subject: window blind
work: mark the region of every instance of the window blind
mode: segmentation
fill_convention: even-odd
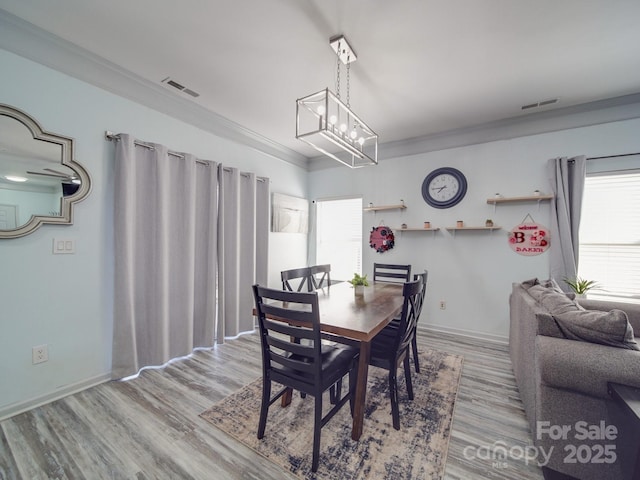
[[[593,290],[594,294],[621,298],[640,299],[640,170],[629,172],[608,172],[588,175],[585,182],[579,238],[580,245],[578,270],[580,277],[598,282],[598,289]]]

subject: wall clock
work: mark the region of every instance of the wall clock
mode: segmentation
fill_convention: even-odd
[[[426,203],[436,208],[449,208],[459,203],[465,196],[467,189],[467,180],[463,173],[456,169],[451,167],[441,167],[430,172],[425,178],[422,185],[422,195]]]

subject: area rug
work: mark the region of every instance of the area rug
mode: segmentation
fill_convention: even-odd
[[[363,434],[358,442],[351,439],[351,417],[347,404],[322,428],[319,469],[315,474],[311,472],[314,398],[309,396],[303,399],[299,394],[294,394],[292,402],[288,407],[282,408],[279,401],[270,406],[264,439],[258,440],[256,434],[258,424],[262,386],[259,378],[202,413],[201,417],[286,470],[304,479],[439,479],[443,477],[455,402],[463,361],[463,357],[427,349],[419,355],[421,373],[416,374],[412,367],[412,378],[415,398],[412,402],[407,398],[403,374],[398,371],[401,428],[398,432],[392,425],[387,371],[374,367],[369,367],[367,398]],[[329,403],[328,396],[322,400],[325,405]],[[273,392],[280,385],[274,384]]]

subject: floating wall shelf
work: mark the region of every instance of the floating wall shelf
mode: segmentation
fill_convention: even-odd
[[[508,203],[537,201],[537,202],[554,199],[554,195],[529,195],[531,196],[507,197],[500,197],[488,198],[486,203],[491,204]]]
[[[387,210],[404,209],[408,208],[403,204],[398,204],[396,205],[388,205],[374,206],[366,207],[362,210],[367,211],[374,211],[372,212]]]
[[[499,226],[488,227],[482,226],[469,226],[467,227],[446,227],[446,230],[450,231],[469,230],[499,230],[503,228]]]
[[[457,231],[491,231],[503,229],[499,226],[485,227],[487,226],[469,226],[467,227],[446,227],[446,230],[453,233],[454,238]]]
[[[430,228],[414,227],[410,227],[404,228],[400,227],[395,229],[395,231],[427,231],[425,232],[432,231],[438,231],[441,229],[437,227]]]

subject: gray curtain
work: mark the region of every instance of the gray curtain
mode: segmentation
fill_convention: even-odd
[[[119,378],[133,374],[145,366],[164,364],[172,358],[189,354],[196,347],[213,346],[215,333],[215,302],[217,259],[217,163],[197,160],[192,154],[172,155],[164,145],[148,144],[149,149],[128,135],[122,133],[116,143],[114,232],[115,236],[115,294],[112,378]]]
[[[547,165],[547,175],[555,196],[551,203],[552,210],[551,217],[551,225],[550,272],[550,276],[556,280],[562,288],[568,291],[568,287],[563,280],[565,277],[575,278],[578,266],[579,240],[579,229],[586,170],[586,159],[583,155],[569,159],[565,157],[550,159]]]
[[[220,207],[218,255],[220,259],[218,301],[218,315],[219,321],[217,339],[218,343],[224,342],[224,337],[231,337],[254,329],[252,284],[257,283],[266,284],[268,267],[269,205],[269,181],[265,178],[258,178],[254,174],[241,172],[237,169],[219,166],[220,190]]]

